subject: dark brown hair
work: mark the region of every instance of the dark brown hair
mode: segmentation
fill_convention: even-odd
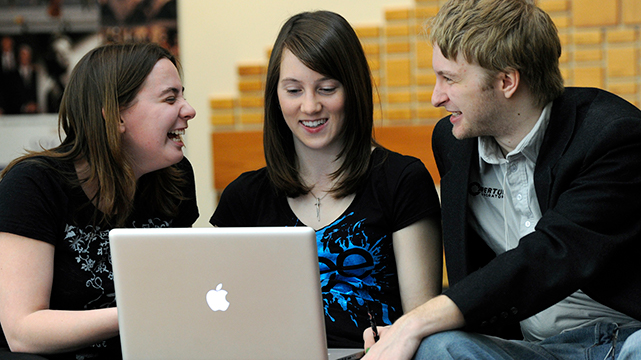
[[[97,192],[92,200],[107,216],[105,220],[116,226],[122,226],[132,210],[134,197],[137,190],[137,180],[132,169],[132,160],[122,147],[122,137],[119,131],[120,112],[130,106],[157,62],[162,59],[169,59],[179,70],[179,66],[173,55],[159,45],[148,43],[107,44],[94,49],[85,55],[74,68],[64,92],[58,117],[61,144],[55,148],[29,153],[15,160],[2,172],[1,177],[16,164],[22,161],[49,158],[72,162],[82,159],[87,161],[89,169],[87,178],[80,180],[73,174],[64,174],[75,187],[85,182],[98,185]],[[182,173],[173,166],[144,175],[138,182],[145,185],[140,189],[152,206],[169,215],[175,215],[182,196],[179,187],[182,181]]]
[[[340,82],[345,88],[345,119],[341,134],[345,144],[337,158],[343,158],[342,166],[331,176],[342,179],[332,191],[334,197],[340,198],[355,192],[366,176],[372,145],[378,146],[372,137],[373,123],[373,93],[370,69],[360,42],[354,30],[344,18],[336,13],[325,11],[300,13],[288,19],[281,29],[275,43],[270,57],[267,74],[265,96],[264,149],[269,176],[276,188],[286,193],[291,198],[310,192],[310,188],[303,184],[299,176],[292,132],[287,126],[280,108],[277,93],[283,50],[288,49],[306,66],[316,72]]]

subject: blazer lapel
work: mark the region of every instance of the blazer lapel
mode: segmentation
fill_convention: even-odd
[[[536,164],[534,178],[537,197],[541,211],[545,212],[549,206],[550,189],[553,179],[553,169],[565,151],[570,141],[576,122],[576,102],[571,89],[566,89],[566,93],[555,101],[552,108],[549,123],[539,153]]]
[[[443,217],[444,240],[452,246],[445,246],[446,258],[451,262],[460,265],[455,267],[448,267],[448,275],[452,284],[466,276],[470,271],[467,251],[453,251],[453,246],[467,245],[467,218],[467,189],[472,159],[478,159],[477,152],[477,139],[459,140],[457,144],[448,155],[451,166],[450,170],[441,178],[441,193],[443,213],[451,215]]]

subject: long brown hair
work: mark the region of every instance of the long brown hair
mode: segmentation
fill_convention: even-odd
[[[122,226],[132,211],[134,196],[137,190],[137,182],[132,167],[132,161],[122,147],[122,138],[119,129],[120,112],[130,106],[157,62],[162,59],[169,59],[179,70],[179,66],[173,55],[161,46],[150,43],[107,44],[94,49],[85,55],[74,68],[64,92],[58,117],[61,144],[54,148],[36,152],[32,151],[10,163],[0,174],[0,178],[16,164],[23,161],[40,161],[43,157],[71,163],[83,159],[88,163],[88,177],[79,180],[75,173],[63,174],[72,186],[80,186],[84,183],[97,184],[97,192],[91,200],[107,217],[99,220],[108,222],[116,226]],[[175,215],[179,203],[183,198],[178,186],[183,182],[181,172],[173,166],[144,175],[139,181],[145,197],[156,208],[168,215]],[[98,220],[98,212],[93,219]],[[63,171],[56,167],[55,171]]]
[[[340,181],[332,191],[333,195],[338,198],[354,193],[364,180],[367,173],[372,145],[378,146],[372,137],[373,123],[373,93],[370,69],[360,42],[354,30],[342,16],[328,11],[302,12],[290,18],[282,27],[273,47],[268,66],[265,95],[264,149],[268,173],[275,187],[291,198],[310,192],[310,188],[303,183],[299,175],[292,133],[285,123],[278,99],[277,92],[283,50],[288,49],[306,66],[316,72],[340,82],[345,88],[345,120],[341,133],[344,140],[344,146],[337,158],[345,158],[338,170],[332,174],[333,179],[340,177]]]

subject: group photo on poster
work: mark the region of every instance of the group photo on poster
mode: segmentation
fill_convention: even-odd
[[[129,41],[151,41],[161,45],[172,52],[175,56],[179,56],[176,26],[176,0],[58,0],[34,1],[26,0],[0,1],[0,33],[1,59],[0,82],[0,115],[58,113],[62,94],[71,70],[79,59],[92,48],[105,43]]]

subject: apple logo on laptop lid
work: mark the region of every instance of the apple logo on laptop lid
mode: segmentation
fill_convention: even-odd
[[[208,291],[206,295],[206,301],[209,307],[214,311],[226,311],[230,305],[229,301],[227,301],[226,297],[228,293],[227,291],[222,289],[222,283],[219,283],[216,288]]]

